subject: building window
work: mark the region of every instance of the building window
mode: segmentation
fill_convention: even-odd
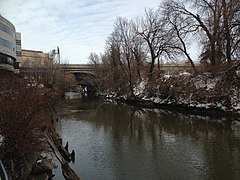
[[[10,42],[4,39],[0,38],[0,45],[5,47],[15,52],[15,46]]]
[[[15,37],[15,33],[14,30],[13,30],[4,24],[0,23],[0,30],[14,37]]]
[[[16,45],[21,45],[21,40],[16,40]]]
[[[20,51],[16,51],[16,55],[18,56],[22,56],[22,52]]]

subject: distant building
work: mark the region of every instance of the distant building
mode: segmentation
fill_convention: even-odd
[[[14,71],[14,67],[16,60],[16,40],[15,42],[16,35],[16,31],[14,25],[9,21],[0,15],[0,69]]]
[[[30,74],[34,74],[36,72],[41,72],[42,74],[46,74],[46,68],[53,68],[53,59],[55,55],[56,54],[52,54],[53,58],[49,56],[49,53],[45,53],[41,51],[32,50],[28,50],[22,49],[22,44],[21,33],[17,32],[13,24],[9,21],[0,15],[0,69],[16,72],[14,73],[21,73],[26,72]],[[20,65],[20,70],[19,68]]]
[[[43,68],[43,67],[51,65],[53,63],[53,59],[49,57],[49,53],[45,53],[42,51],[30,50],[22,49],[22,45],[21,34],[22,33],[16,32],[16,50],[17,62],[20,63],[20,67],[23,68]]]
[[[19,56],[18,61],[20,62],[20,66],[23,68],[42,68],[51,66],[53,63],[53,59],[49,57],[49,53],[44,53],[43,51],[27,50],[21,49],[21,51],[19,51],[19,54],[21,54],[21,56]]]
[[[21,37],[21,33],[17,32],[16,33],[16,38],[15,36],[16,42],[16,50],[17,62],[19,59],[22,55],[22,46]]]
[[[29,84],[34,85],[38,84],[39,83],[52,83],[53,81],[53,77],[54,71],[56,67],[54,66],[53,59],[49,57],[49,53],[45,53],[42,51],[31,50],[21,49],[21,56],[17,57],[20,64],[19,73],[24,76],[25,80],[29,81]]]

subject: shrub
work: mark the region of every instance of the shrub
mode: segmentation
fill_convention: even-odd
[[[19,158],[24,159],[41,151],[46,148],[46,144],[44,138],[42,130],[45,125],[45,121],[37,116],[42,109],[49,106],[53,101],[58,94],[53,90],[47,90],[39,89],[36,87],[31,87],[27,85],[24,81],[17,76],[10,73],[0,72],[0,134],[2,138],[2,141],[0,145],[0,157],[3,161],[16,163],[16,161],[19,161]],[[16,171],[16,164],[14,164]]]

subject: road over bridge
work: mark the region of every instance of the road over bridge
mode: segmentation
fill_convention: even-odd
[[[81,74],[85,73],[88,74],[92,74],[92,75],[96,74],[96,70],[94,66],[95,65],[89,64],[59,64],[60,70],[61,70],[65,72],[65,74],[73,73],[74,74],[80,73]],[[172,74],[172,75],[181,73],[182,72],[186,71],[190,72],[192,69],[191,65],[189,64],[184,64],[170,63],[168,64],[162,64],[160,65],[160,69],[162,74]],[[199,68],[199,64],[196,64],[196,67]]]
[[[59,67],[59,69],[65,72],[65,74],[74,73],[83,73],[94,74],[95,70],[94,69],[94,65],[90,64],[60,64]]]

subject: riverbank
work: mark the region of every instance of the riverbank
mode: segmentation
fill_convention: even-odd
[[[9,179],[41,179],[45,178],[52,179],[52,171],[53,165],[50,157],[45,156],[49,150],[49,146],[44,135],[53,129],[53,122],[54,116],[50,113],[55,111],[53,110],[54,105],[62,96],[62,90],[56,87],[49,88],[42,86],[32,86],[27,83],[24,78],[16,74],[6,71],[0,71],[0,80],[1,84],[0,89],[0,142],[0,156]]]
[[[206,115],[221,116],[225,116],[240,117],[240,79],[234,71],[228,70],[221,74],[217,75],[213,75],[209,73],[202,74],[198,75],[193,75],[189,73],[183,73],[178,76],[164,76],[157,78],[153,81],[149,82],[146,80],[141,81],[134,89],[134,93],[130,95],[118,95],[106,96],[115,99],[122,102],[143,107],[153,108],[174,109],[182,111],[189,111],[196,114],[201,113],[205,113]]]
[[[214,117],[217,118],[227,117],[234,120],[236,118],[240,120],[240,114],[236,113],[234,113],[231,111],[225,111],[221,109],[214,108],[194,107],[191,106],[191,107],[180,104],[175,103],[169,104],[161,103],[161,104],[153,102],[155,101],[140,99],[135,97],[133,98],[125,98],[119,97],[113,99],[119,102],[130,105],[131,106],[136,106],[141,108],[154,109],[173,110],[180,113],[187,114],[197,115]]]

